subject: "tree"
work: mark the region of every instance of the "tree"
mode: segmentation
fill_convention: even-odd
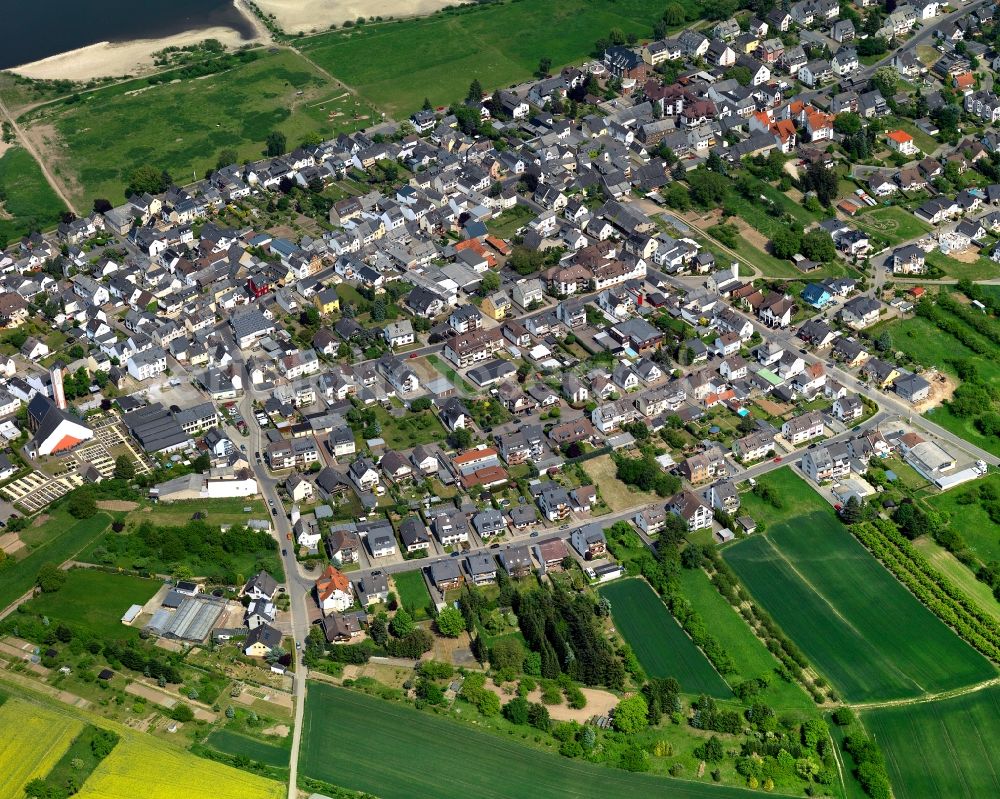
[[[74,518],[81,519],[89,518],[93,516],[97,513],[96,501],[90,491],[86,490],[76,489],[69,497],[67,504],[67,510]]]
[[[851,495],[840,511],[840,516],[843,522],[849,525],[860,521],[862,512],[861,503],[857,496]]]
[[[669,207],[682,212],[689,210],[691,202],[691,197],[686,187],[682,184],[678,182],[673,182],[665,191],[663,194],[665,204]]]
[[[429,98],[425,97],[422,106],[422,110],[428,111],[429,110],[433,110],[433,106],[430,101]]]
[[[285,134],[280,131],[273,131],[267,136],[266,143],[266,155],[269,157],[275,157],[285,153],[287,142]]]
[[[752,80],[752,75],[748,67],[740,65],[730,67],[727,71],[726,77],[734,79],[742,86],[749,86]]]
[[[481,102],[484,93],[482,85],[477,77],[470,84],[466,99],[469,103],[476,103]]]
[[[446,637],[457,638],[461,633],[465,631],[465,622],[464,618],[459,610],[450,606],[440,612],[436,620],[436,625],[439,632]]]
[[[662,18],[665,23],[671,27],[676,27],[684,24],[687,18],[685,9],[680,3],[671,3],[665,8]]]
[[[552,59],[549,57],[542,57],[539,62],[538,69],[539,75],[544,76],[548,74],[551,68],[552,64]]]
[[[471,432],[464,428],[458,428],[451,432],[448,439],[452,446],[459,450],[463,450],[468,449],[471,445],[473,440]]]
[[[833,172],[817,162],[810,165],[806,171],[804,182],[806,190],[815,191],[820,202],[825,206],[829,206],[836,197],[839,189],[837,178]]]
[[[238,155],[236,151],[232,149],[223,149],[219,154],[217,159],[216,168],[220,169],[237,163]]]
[[[635,694],[619,702],[614,711],[613,720],[613,725],[615,729],[626,734],[635,734],[645,729],[648,723],[648,707],[645,697],[641,694]]]
[[[57,563],[51,562],[47,562],[41,566],[37,575],[35,583],[44,593],[52,593],[57,591],[65,584],[67,577],[66,572],[60,569]]]
[[[135,477],[135,468],[133,460],[127,455],[123,454],[116,458],[114,468],[114,478],[119,480],[132,481]]]
[[[136,168],[130,173],[125,192],[126,197],[136,194],[140,195],[145,193],[158,194],[166,190],[172,182],[170,175],[164,171],[158,170],[154,167],[149,165],[145,165]]]
[[[730,186],[730,180],[724,175],[703,168],[699,168],[688,175],[691,199],[698,205],[706,208],[720,205],[728,193]]]
[[[802,237],[801,246],[802,253],[811,260],[822,263],[831,261],[836,258],[836,247],[829,233],[821,229],[814,229]]]
[[[893,346],[893,341],[891,333],[888,329],[884,329],[875,340],[875,345],[877,350],[882,353],[889,352]]]
[[[522,672],[524,667],[525,652],[524,647],[520,640],[513,638],[499,638],[490,650],[489,657],[491,667],[498,671],[505,671],[509,670],[518,673]]]
[[[835,131],[843,135],[853,135],[859,132],[862,127],[862,121],[860,116],[853,112],[842,112],[835,117],[833,125]]]
[[[512,723],[518,725],[524,725],[528,724],[528,717],[530,705],[523,697],[518,696],[513,699],[504,706],[502,711],[505,718]]]
[[[388,628],[386,620],[386,614],[381,611],[369,625],[368,633],[372,640],[380,646],[384,646],[389,638]]]
[[[801,234],[797,229],[790,226],[783,226],[776,233],[771,242],[774,255],[779,258],[786,259],[791,259],[799,250],[801,242]]]
[[[412,618],[405,608],[400,608],[389,624],[389,628],[393,635],[399,638],[403,638],[413,632],[415,626]]]
[[[481,280],[480,287],[481,292],[484,296],[498,290],[501,285],[501,281],[499,275],[491,270],[487,270],[484,274]]]
[[[876,70],[869,82],[871,87],[878,90],[884,98],[889,99],[894,95],[898,86],[899,75],[895,68],[891,66],[883,66]]]

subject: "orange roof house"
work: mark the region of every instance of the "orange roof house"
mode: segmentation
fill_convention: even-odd
[[[975,76],[970,72],[966,71],[955,75],[953,79],[953,84],[955,88],[962,89],[972,89],[975,85]]]
[[[324,611],[343,611],[351,607],[353,603],[353,598],[351,586],[347,577],[333,566],[329,564],[320,577],[315,580],[315,586],[318,603]]]
[[[886,136],[890,149],[903,154],[911,154],[917,151],[913,137],[905,131],[899,129],[886,132]]]

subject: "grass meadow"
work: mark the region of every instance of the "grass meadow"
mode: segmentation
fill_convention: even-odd
[[[821,511],[804,511],[798,516],[769,526],[766,532],[724,550],[725,558],[757,600],[849,702],[891,700],[958,688],[997,675],[990,663],[960,639],[893,578],[846,530],[828,507]]]
[[[699,569],[682,570],[680,577],[682,593],[704,620],[709,629],[736,664],[737,674],[731,678],[736,682],[762,677],[770,677],[770,686],[761,694],[761,700],[779,710],[804,710],[812,712],[814,708],[813,701],[798,684],[786,682],[775,675],[778,662],[751,630],[744,620],[730,604],[720,595],[705,572]]]
[[[34,230],[46,230],[55,227],[66,208],[45,179],[37,163],[27,151],[20,147],[11,147],[0,158],[0,243],[12,241]]]
[[[675,677],[684,692],[696,694],[704,693],[721,698],[732,698],[732,691],[704,655],[684,632],[655,592],[645,581],[638,579],[624,579],[600,587],[599,593],[610,601],[613,619],[618,631],[634,651],[641,665],[650,677]]]
[[[426,610],[431,601],[421,569],[398,573],[393,576],[401,605],[417,620],[427,619],[428,615]]]
[[[377,121],[378,112],[337,85],[312,64],[294,52],[282,49],[261,54],[257,59],[206,77],[151,84],[143,78],[80,95],[76,102],[59,101],[30,111],[23,120],[33,137],[40,142],[57,175],[83,210],[97,197],[106,198],[116,205],[124,200],[123,192],[130,173],[138,166],[149,165],[169,172],[179,184],[189,182],[215,166],[221,150],[233,149],[239,160],[262,158],[267,135],[276,129],[286,134],[289,150],[314,133],[329,138],[339,131],[367,127]]]
[[[755,795],[747,790],[634,773],[561,757],[414,708],[323,683],[310,683],[304,721],[299,774],[354,790],[372,793],[383,799],[408,799],[433,796],[437,799],[522,799],[583,799],[599,795],[605,799],[632,799],[637,796],[653,799],[741,799]],[[343,730],[350,730],[350,745],[332,745],[330,740]]]
[[[541,58],[550,58],[554,73],[564,65],[579,62],[591,55],[597,40],[607,36],[613,27],[649,39],[654,21],[663,13],[663,3],[656,0],[519,0],[510,2],[484,4],[422,18],[369,25],[311,36],[301,41],[301,49],[311,59],[391,115],[400,119],[419,109],[425,96],[437,107],[464,100],[471,81],[477,77],[487,92],[532,79]],[[692,19],[699,17],[698,5],[691,0],[681,0]]]
[[[245,756],[254,761],[279,768],[287,768],[289,761],[289,748],[259,740],[225,729],[217,729],[210,734],[206,741],[208,746],[220,752],[235,756]]]
[[[22,532],[23,538],[32,540],[30,552],[24,557],[4,567],[0,575],[0,608],[6,607],[32,588],[42,565],[48,562],[59,564],[73,557],[100,537],[110,527],[111,519],[107,514],[99,513],[93,517],[77,521],[60,508],[42,526]]]
[[[950,799],[978,799],[989,796],[1000,796],[1000,749],[996,744],[1000,731],[1000,685],[950,699],[864,711],[861,718],[879,744],[885,757],[896,799],[925,799],[929,797],[946,797]]]
[[[161,586],[160,581],[90,569],[72,569],[67,574],[66,584],[56,593],[41,594],[27,603],[25,610],[74,627],[88,630],[95,635],[106,639],[138,638],[139,630],[121,623],[121,617],[132,604],[145,604]]]

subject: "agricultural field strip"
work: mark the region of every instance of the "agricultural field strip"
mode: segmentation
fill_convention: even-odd
[[[862,640],[867,640],[867,636],[842,614],[833,602],[812,582],[782,553],[771,539],[765,533],[763,537],[777,558],[784,562],[792,573],[796,575],[830,610],[849,630]],[[919,683],[900,669],[890,660],[890,664],[904,681],[909,680],[922,692],[927,692]]]
[[[45,776],[69,748],[73,740],[83,730],[83,723],[78,720],[64,717],[51,710],[45,709],[17,699],[10,699],[0,707],[0,766],[3,772],[3,778],[0,782],[0,799],[22,799],[24,785],[33,779]]]
[[[755,795],[744,789],[629,772],[568,759],[402,705],[323,683],[312,683],[306,705],[300,770],[304,775],[359,790],[375,792],[383,799],[410,799],[415,796],[433,796],[437,799],[512,799],[530,795],[534,799],[593,799],[595,785],[600,785],[604,799],[630,799],[637,795],[667,799],[741,799]],[[352,747],[328,746],[327,733],[330,718],[355,733]],[[454,769],[455,751],[465,752],[462,769]]]
[[[643,667],[650,676],[664,677],[673,676],[680,682],[683,691],[690,693],[707,693],[722,698],[732,698],[731,687],[686,633],[654,590],[644,580],[630,579],[609,584],[600,589],[600,593],[611,601],[612,616],[620,634],[630,644]]]

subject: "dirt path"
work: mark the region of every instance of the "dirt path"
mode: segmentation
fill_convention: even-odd
[[[978,692],[1000,684],[1000,676],[982,682],[960,688],[938,693],[928,693],[918,697],[878,702],[850,704],[851,709],[860,710],[881,709],[886,708],[921,704],[955,698]]]
[[[15,118],[9,111],[2,98],[0,98],[0,116],[4,117],[10,124],[15,135],[25,149],[38,164],[44,177],[53,190],[71,212],[78,215],[77,208],[70,199],[62,184],[56,180],[35,145],[18,124]]]

